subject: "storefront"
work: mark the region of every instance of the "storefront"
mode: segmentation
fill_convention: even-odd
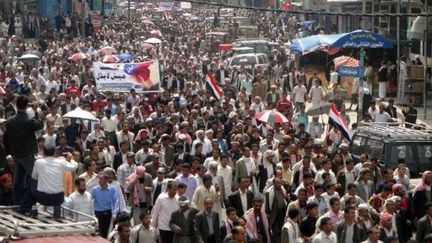
[[[0,12],[1,16],[6,16],[11,14],[26,13],[33,11],[38,8],[38,0],[0,0]]]

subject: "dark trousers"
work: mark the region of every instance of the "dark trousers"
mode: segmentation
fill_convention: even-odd
[[[173,238],[174,234],[172,231],[160,230],[159,231],[160,235],[161,243],[171,243],[173,242]]]
[[[53,194],[50,194],[39,191],[36,190],[33,195],[37,202],[38,202],[45,206],[53,206],[54,208],[53,214],[54,218],[60,218],[61,214],[61,205],[64,201],[64,192],[57,193]]]
[[[213,235],[212,235],[208,237],[206,242],[209,243],[216,243],[216,238],[214,233]]]
[[[108,234],[108,232],[112,216],[112,214],[110,210],[106,210],[108,211],[95,211],[95,215],[98,220],[99,228],[99,232],[102,238],[107,238]]]
[[[37,185],[31,177],[35,160],[34,155],[23,158],[16,158],[16,162],[14,174],[14,203],[20,206],[20,210],[25,211],[30,211],[32,207],[35,203],[35,199],[33,198],[32,191],[32,186],[34,187]]]

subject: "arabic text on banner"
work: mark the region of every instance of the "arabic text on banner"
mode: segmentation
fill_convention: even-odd
[[[111,64],[96,62],[93,63],[93,72],[96,83],[96,87],[99,91],[128,92],[133,88],[138,92],[160,92],[160,75],[159,64],[157,60],[138,63],[111,63]]]

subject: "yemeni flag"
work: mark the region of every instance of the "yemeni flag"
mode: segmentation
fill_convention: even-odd
[[[223,94],[223,92],[222,90],[217,83],[212,72],[210,71],[208,71],[205,80],[206,78],[206,85],[208,89],[212,91],[213,96],[218,100],[220,100]]]
[[[343,117],[342,117],[337,109],[336,105],[333,103],[330,104],[329,119],[329,123],[330,123],[335,126],[342,132],[343,136],[349,140],[350,141],[352,141],[353,134],[351,130]]]

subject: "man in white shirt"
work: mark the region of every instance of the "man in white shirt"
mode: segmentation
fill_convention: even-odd
[[[70,204],[69,204],[71,208],[72,209],[87,215],[94,216],[94,213],[93,200],[90,193],[86,191],[86,183],[85,178],[81,177],[79,177],[75,179],[75,185],[76,191],[74,192],[69,196]],[[78,214],[74,214],[74,218],[75,218],[77,222],[83,221],[87,221],[90,219],[89,218],[83,215]]]
[[[152,210],[151,221],[151,225],[155,228],[159,229],[159,233],[162,243],[169,242],[173,242],[173,237],[174,233],[170,230],[169,224],[171,217],[172,213],[180,209],[179,207],[175,196],[177,192],[177,186],[175,181],[167,181],[167,189],[165,194],[160,194]]]
[[[324,182],[322,175],[327,172],[328,173],[330,174],[331,182],[332,184],[336,184],[337,182],[336,177],[333,171],[332,170],[332,161],[327,159],[327,160],[324,161],[322,165],[322,169],[317,172],[315,178],[315,182],[319,184],[323,184]]]
[[[232,193],[233,177],[233,171],[232,167],[228,165],[229,159],[230,158],[226,155],[222,155],[221,158],[221,162],[217,170],[217,175],[221,177],[223,179],[224,189],[227,198]]]
[[[141,143],[141,149],[139,150],[138,151],[135,156],[135,159],[138,164],[144,165],[147,160],[149,159],[153,152],[153,149],[150,148],[150,144],[149,140],[143,140]],[[160,157],[163,158],[163,156]]]
[[[110,109],[106,109],[105,112],[105,116],[106,117],[102,118],[101,123],[102,128],[105,133],[106,136],[110,138],[111,144],[114,144],[115,137],[115,133],[117,130],[117,124],[116,120],[111,117],[111,115],[112,111]]]
[[[197,140],[196,138],[192,143],[191,151],[190,153],[193,157],[195,154],[195,146],[199,143],[201,143],[203,145],[202,152],[203,155],[207,155],[212,149],[212,145],[210,140],[205,137],[205,132],[202,130],[198,130],[196,133]]]
[[[301,103],[302,105],[305,101],[306,93],[307,95],[307,90],[305,86],[299,81],[297,85],[294,88],[292,94],[292,100],[294,100],[296,108],[296,110],[298,110]]]
[[[289,217],[286,221],[282,228],[281,237],[281,241],[276,241],[279,242],[290,242],[288,243],[295,242],[299,242],[301,236],[299,226],[297,222],[299,221],[300,217],[300,210],[297,208],[292,208],[288,210],[288,213]]]
[[[325,93],[325,92],[322,86],[321,85],[320,80],[316,80],[313,82],[315,82],[314,86],[310,89],[309,94],[312,104],[313,107],[319,107],[321,103],[321,101]]]
[[[383,241],[379,240],[380,238],[380,229],[377,227],[370,227],[368,230],[368,238],[367,240],[362,242],[363,243],[383,243]]]
[[[44,152],[45,158],[38,159],[35,163],[32,174],[32,179],[38,180],[36,193],[34,194],[35,200],[46,206],[54,206],[54,218],[60,218],[60,205],[63,203],[64,199],[63,173],[67,171],[71,172],[77,169],[78,165],[73,159],[73,154],[68,154],[66,159],[62,158],[54,158],[55,151],[55,147],[45,147]]]
[[[337,238],[335,233],[333,232],[334,226],[331,221],[329,217],[326,217],[321,220],[319,227],[321,231],[321,232],[313,237],[312,242],[313,243],[337,243]]]
[[[391,122],[392,120],[391,116],[385,111],[384,112],[385,107],[383,103],[379,104],[379,110],[373,113],[373,117],[372,118],[375,123],[382,123]]]
[[[42,136],[44,139],[45,143],[45,147],[55,147],[56,145],[56,141],[57,135],[54,131],[54,126],[53,124],[49,124],[46,129],[47,131],[47,133]]]

